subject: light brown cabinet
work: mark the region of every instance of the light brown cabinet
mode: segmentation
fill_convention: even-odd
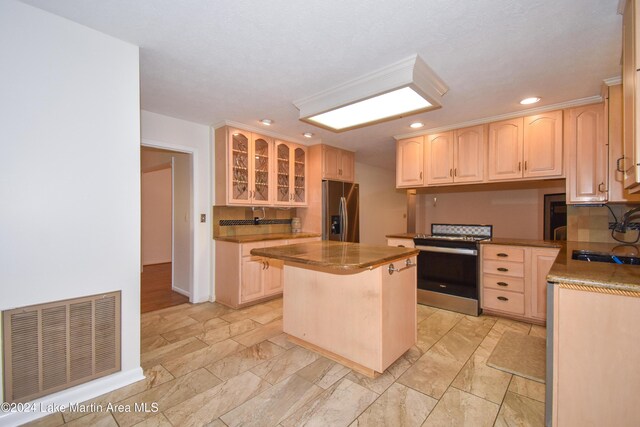
[[[275,145],[275,171],[276,191],[274,204],[278,205],[293,206],[307,206],[307,179],[308,157],[306,147],[288,142],[276,140]]]
[[[424,156],[423,152],[424,144],[424,137],[419,137],[411,138],[397,141],[396,148],[396,187],[414,187],[423,185],[424,177]]]
[[[216,261],[215,280],[216,302],[234,308],[250,305],[281,294],[283,290],[283,275],[284,265],[283,261],[254,256],[250,253],[252,249],[298,243],[303,243],[321,240],[319,237],[285,240],[274,240],[246,243],[239,243],[216,240],[215,245],[216,253],[215,257]]]
[[[400,247],[413,248],[415,247],[415,243],[414,243],[413,239],[407,238],[387,238],[387,245],[390,246]]]
[[[485,134],[485,125],[471,127],[427,136],[425,140],[425,160],[427,172],[426,183],[430,185],[453,183],[459,183],[482,182],[484,178]]]
[[[350,182],[353,182],[355,178],[354,174],[355,170],[355,157],[353,152],[326,145],[322,145],[322,179],[335,180]]]
[[[553,111],[545,113],[492,123],[489,126],[489,162],[488,173],[490,181],[507,180],[516,180],[522,178],[538,178],[561,177],[563,173],[563,134],[562,111]]]
[[[640,44],[638,40],[640,33],[636,28],[639,10],[636,0],[627,0],[623,17],[623,29],[622,40],[623,44],[622,61],[623,107],[623,160],[619,166],[624,172],[624,188],[629,189],[634,192],[640,190],[638,183],[640,179],[638,172],[639,167],[638,144],[638,103],[640,99],[638,92],[638,64]]]
[[[567,197],[567,203],[603,202],[607,200],[607,176],[608,150],[606,134],[605,107],[603,103],[599,103],[565,110],[565,142],[567,150],[567,177],[566,181]]]
[[[481,308],[490,313],[500,314],[522,320],[535,321],[542,324],[546,318],[546,277],[559,251],[557,248],[547,248],[485,244],[481,244],[481,273]]]

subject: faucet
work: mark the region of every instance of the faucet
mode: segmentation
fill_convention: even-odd
[[[632,209],[631,209],[624,214],[622,220],[622,222],[616,224],[614,231],[622,233],[626,233],[632,215],[637,212],[640,211],[640,206],[637,207]]]

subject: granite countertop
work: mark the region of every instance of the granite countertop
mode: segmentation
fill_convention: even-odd
[[[621,265],[613,263],[597,262],[590,262],[571,259],[574,250],[585,250],[608,253],[620,256],[640,256],[640,245],[629,245],[618,243],[565,242],[548,275],[547,280],[554,283],[567,283],[640,292],[640,265]]]
[[[269,248],[254,249],[250,250],[252,255],[278,259],[318,267],[322,267],[352,272],[371,267],[375,267],[388,262],[404,259],[419,254],[417,249],[343,242],[327,241],[292,244]]]
[[[306,238],[321,237],[321,235],[317,233],[300,232],[296,233],[282,233],[260,234],[246,235],[214,237],[214,240],[224,241],[238,243],[246,243],[273,240],[286,240],[300,238]]]
[[[391,234],[384,236],[387,238],[409,239],[413,239],[415,237],[416,233],[399,233],[395,234]]]
[[[561,248],[564,242],[561,241],[543,240],[523,239],[511,238],[491,238],[493,239],[480,241],[481,244],[495,244],[500,245],[523,246],[537,247],[548,248]]]

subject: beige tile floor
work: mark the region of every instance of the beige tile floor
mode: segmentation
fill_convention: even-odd
[[[546,332],[543,327],[487,316],[474,317],[418,305],[418,343],[376,379],[367,378],[312,352],[288,342],[282,331],[282,300],[278,299],[242,310],[232,310],[215,303],[185,304],[141,315],[141,359],[146,379],[86,402],[106,407],[107,403],[158,403],[159,413],[130,412],[57,413],[39,420],[32,425],[118,426],[293,426],[544,426],[544,385],[488,366],[486,362],[505,330],[544,337]]]

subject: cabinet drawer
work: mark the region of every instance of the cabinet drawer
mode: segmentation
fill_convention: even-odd
[[[387,245],[390,246],[402,247],[413,248],[415,247],[414,241],[412,239],[394,238],[388,238],[387,241]]]
[[[272,240],[264,241],[263,243],[263,247],[269,247],[282,246],[288,244],[288,241],[283,239],[279,240]]]
[[[482,306],[484,309],[497,310],[519,315],[524,315],[524,294],[520,293],[491,289],[483,289],[483,297]]]
[[[508,277],[490,274],[483,274],[483,288],[489,288],[493,289],[509,291],[514,292],[524,292],[524,279],[519,277]]]
[[[487,245],[485,244],[482,249],[483,255],[483,259],[488,260],[498,260],[516,262],[524,262],[524,248],[508,246],[496,245]]]
[[[319,237],[311,237],[309,238],[301,238],[289,239],[287,242],[287,244],[292,244],[307,243],[312,242],[319,241],[322,239]]]
[[[502,276],[519,277],[524,277],[524,263],[520,262],[512,262],[492,260],[482,260],[482,269],[483,273],[488,274],[493,274]]]
[[[263,241],[259,241],[261,242],[243,243],[242,246],[241,252],[242,256],[251,256],[250,252],[252,249],[265,247],[265,242]]]

